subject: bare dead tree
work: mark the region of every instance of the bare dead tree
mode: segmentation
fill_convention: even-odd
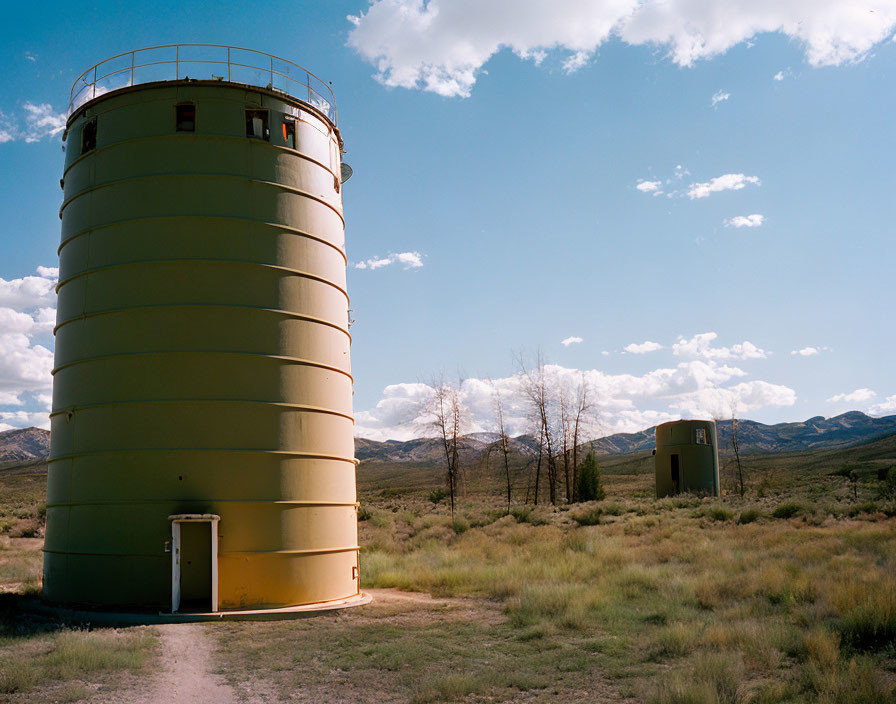
[[[558,475],[556,457],[556,441],[550,417],[551,413],[550,402],[545,372],[545,362],[542,354],[538,351],[533,367],[529,369],[520,355],[518,361],[523,381],[524,391],[531,405],[534,423],[539,429],[539,458],[536,475],[536,498],[538,491],[538,483],[543,457],[547,468],[549,497],[552,504],[557,504],[557,483]]]
[[[570,414],[570,402],[568,398],[568,389],[562,383],[558,389],[558,394],[560,410],[560,448],[565,486],[566,500],[567,504],[572,502],[572,495],[570,481],[570,469],[572,433],[572,417]]]
[[[533,495],[534,497],[533,504],[537,506],[538,504],[540,480],[541,480],[541,471],[544,452],[544,438],[543,429],[539,428],[539,436],[537,461],[535,465],[535,474]]]
[[[507,511],[510,512],[511,502],[511,477],[509,465],[509,439],[506,433],[504,418],[504,409],[501,395],[497,388],[492,384],[497,425],[500,434],[499,443],[499,448],[503,455],[506,484]]]
[[[735,455],[740,497],[743,498],[745,494],[744,477],[742,464],[739,452],[739,448],[737,436],[737,426],[738,422],[735,413],[732,411],[732,444]]]
[[[583,424],[590,412],[589,399],[586,376],[583,370],[580,379],[580,385],[577,390],[577,394],[575,415],[573,423],[572,444],[572,467],[573,501],[577,500],[575,487],[577,486],[576,475],[578,465],[577,456],[577,447],[578,449]]]
[[[444,449],[446,468],[446,484],[449,492],[452,520],[455,512],[455,507],[460,471],[459,439],[461,430],[461,409],[458,390],[440,377],[433,382],[432,415],[434,419],[433,424],[438,432]]]

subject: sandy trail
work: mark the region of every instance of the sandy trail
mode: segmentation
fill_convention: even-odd
[[[233,691],[226,683],[223,676],[213,673],[212,642],[200,624],[166,624],[157,627],[161,639],[160,660],[160,670],[153,676],[142,681],[134,690],[127,692],[124,701],[130,704],[235,704],[237,700]]]

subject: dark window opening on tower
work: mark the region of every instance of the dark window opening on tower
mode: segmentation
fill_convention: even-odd
[[[81,134],[81,154],[84,154],[96,148],[97,122],[97,118],[93,117],[84,124]]]
[[[264,110],[246,109],[246,136],[252,138],[266,140],[270,139],[268,116],[268,111]]]
[[[288,118],[284,120],[282,129],[284,141],[287,147],[294,149],[296,145],[296,125],[295,121]]]
[[[196,110],[194,104],[181,104],[175,106],[176,116],[176,132],[195,132]]]

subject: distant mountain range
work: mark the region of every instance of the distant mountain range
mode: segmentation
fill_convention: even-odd
[[[896,433],[896,415],[877,418],[855,411],[826,419],[822,415],[800,422],[768,425],[748,420],[739,420],[737,425],[740,450],[744,454],[774,453],[837,448]],[[433,438],[420,438],[407,441],[379,441],[355,438],[355,455],[361,462],[399,464],[403,463],[434,464],[442,461],[444,450],[439,439]],[[0,432],[0,464],[21,463],[45,460],[49,454],[49,432],[38,427]],[[653,427],[636,433],[611,435],[594,441],[593,446],[598,455],[612,455],[653,450],[656,431]],[[464,462],[474,461],[490,450],[497,451],[498,433],[473,433],[462,438],[461,457]],[[523,435],[510,439],[509,445],[512,453],[525,457],[536,456],[538,442],[533,436]],[[724,454],[731,452],[732,420],[718,421],[720,451]]]
[[[775,452],[797,452],[806,450],[836,448],[896,433],[896,415],[877,418],[855,411],[826,419],[820,415],[805,421],[770,425],[748,420],[737,420],[738,441],[741,454],[753,454]],[[442,461],[444,451],[440,441],[434,438],[423,438],[406,441],[389,441],[381,442],[360,438],[355,438],[355,456],[363,462],[430,464]],[[653,450],[655,442],[655,426],[639,432],[616,434],[593,441],[594,451],[600,455],[611,455]],[[463,437],[462,460],[470,461],[480,456],[499,440],[499,435],[491,433],[476,433]],[[537,441],[533,436],[523,435],[510,440],[511,450],[524,456],[532,456],[537,453]],[[724,420],[717,423],[720,450],[723,454],[732,451],[732,420]]]
[[[0,463],[20,463],[44,460],[49,456],[49,431],[33,427],[25,429],[17,429],[0,432]]]

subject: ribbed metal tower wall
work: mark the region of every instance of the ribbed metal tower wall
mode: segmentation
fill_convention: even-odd
[[[340,182],[340,140],[334,124],[309,105],[274,92],[225,82],[179,81],[136,86],[110,92],[77,109],[68,122],[64,191],[44,575],[44,597],[56,602],[163,608],[171,605],[170,514],[219,514],[219,602],[222,609],[295,605],[341,599],[359,594],[357,523],[344,228]],[[268,110],[270,140],[246,137],[246,109]],[[195,132],[175,131],[175,105],[187,103],[195,107]],[[96,144],[82,153],[82,131],[95,124]],[[297,117],[295,140],[291,144],[281,126]]]

